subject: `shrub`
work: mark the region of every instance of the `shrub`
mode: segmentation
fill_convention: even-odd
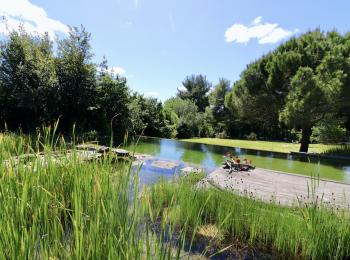
[[[257,134],[253,132],[251,132],[247,137],[246,135],[246,139],[251,140],[257,140]]]
[[[83,137],[83,140],[86,141],[94,141],[98,140],[98,138],[99,136],[97,131],[95,130],[90,130],[92,131],[85,132],[82,137]]]
[[[224,139],[228,138],[228,136],[225,130],[224,130],[220,132],[215,135],[216,138]]]
[[[341,124],[338,120],[331,120],[329,121],[320,123],[320,124],[313,128],[313,134],[318,142],[331,143],[346,141],[346,136],[347,132],[346,130]]]

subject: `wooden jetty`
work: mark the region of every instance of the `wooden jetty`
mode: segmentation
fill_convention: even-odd
[[[224,168],[219,168],[208,175],[207,179],[209,183],[216,187],[232,191],[241,195],[247,196],[269,202],[273,202],[284,205],[295,206],[301,203],[309,202],[316,199],[326,205],[345,208],[350,208],[350,185],[348,184],[333,181],[321,180],[313,180],[309,177],[300,175],[286,173],[270,170],[258,168],[249,172],[234,172],[230,174]],[[314,193],[311,192],[311,187],[315,187]]]

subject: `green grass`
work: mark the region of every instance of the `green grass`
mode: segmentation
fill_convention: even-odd
[[[186,181],[173,183],[162,182],[152,187],[149,191],[150,200],[156,214],[164,222],[168,221],[191,227],[196,232],[203,226],[215,226],[217,231],[212,240],[220,239],[223,245],[232,245],[238,242],[255,247],[262,247],[271,251],[277,251],[281,258],[310,259],[343,259],[350,254],[350,221],[349,212],[337,209],[329,210],[323,208],[321,203],[315,199],[310,203],[301,203],[299,208],[289,208],[241,197],[225,191],[215,189],[205,190],[195,190],[191,184]]]
[[[323,154],[327,155],[331,155],[348,156],[346,157],[350,156],[350,145],[342,145],[340,146],[334,147],[330,149],[325,151]]]
[[[208,243],[209,248],[214,242],[223,248],[238,241],[243,244],[258,248],[262,247],[281,256],[308,259],[341,259],[350,255],[350,227],[349,212],[336,209],[329,210],[316,203],[304,205],[299,208],[289,208],[257,201],[218,190],[197,190],[192,187],[203,175],[192,175],[169,182],[162,181],[140,192],[137,175],[131,174],[131,161],[115,162],[113,154],[107,154],[101,159],[95,159],[89,162],[84,162],[76,151],[68,152],[74,143],[68,146],[63,138],[55,136],[55,129],[47,128],[34,138],[8,133],[1,134],[0,142],[0,259],[169,259],[185,257],[184,245],[194,245],[203,226],[214,226],[218,231]],[[16,164],[13,154],[21,156],[30,152],[33,156]],[[157,232],[151,228],[156,224],[160,224],[161,229]],[[169,243],[169,236],[175,239],[177,243]],[[57,161],[57,154],[63,155]]]
[[[46,128],[43,133],[38,135],[33,142],[27,142],[30,138],[6,133],[1,135],[0,148],[0,259],[169,259],[173,255],[174,248],[164,243],[150,231],[149,224],[146,220],[145,213],[149,211],[148,204],[140,204],[138,199],[134,199],[139,195],[138,177],[131,174],[131,162],[114,162],[112,154],[108,154],[102,159],[98,159],[88,162],[84,162],[75,150],[68,156],[68,147],[62,138],[56,138],[53,129]],[[26,151],[34,155],[25,161],[21,160],[17,164],[13,155],[23,155]],[[63,155],[58,162],[57,154]]]
[[[231,139],[207,138],[195,138],[191,139],[184,139],[180,141],[199,143],[215,145],[231,147],[238,147],[242,148],[259,150],[276,152],[287,153],[291,152],[291,151],[295,152],[299,151],[300,144],[289,143],[283,142],[256,141],[245,140]],[[323,153],[330,149],[333,149],[338,147],[337,145],[315,144],[310,144],[309,151],[311,153]]]

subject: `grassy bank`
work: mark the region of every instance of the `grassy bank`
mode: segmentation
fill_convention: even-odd
[[[320,202],[315,199],[313,203],[301,203],[299,208],[290,208],[261,202],[246,198],[240,197],[228,192],[215,189],[207,190],[195,190],[188,180],[175,183],[161,182],[150,189],[150,199],[156,215],[165,222],[171,221],[180,225],[191,227],[197,235],[203,234],[203,230],[207,230],[204,235],[209,237],[210,241],[220,245],[220,249],[226,248],[247,247],[273,252],[281,258],[310,259],[343,259],[350,254],[350,223],[349,212],[335,209],[329,210],[323,208]]]
[[[285,153],[294,152],[298,152],[299,150],[300,144],[289,143],[283,142],[256,141],[245,140],[231,139],[207,138],[193,138],[191,139],[184,139],[181,141],[207,144],[223,146],[232,147],[238,147],[247,149],[251,149],[268,151]],[[331,149],[335,149],[341,146],[336,145],[316,144],[310,144],[309,151],[311,153],[324,153]]]

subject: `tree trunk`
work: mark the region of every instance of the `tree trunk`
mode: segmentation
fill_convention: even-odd
[[[312,132],[312,131],[311,127],[306,127],[302,129],[302,134],[301,143],[300,147],[299,152],[308,152],[309,145],[310,143],[310,139]]]

